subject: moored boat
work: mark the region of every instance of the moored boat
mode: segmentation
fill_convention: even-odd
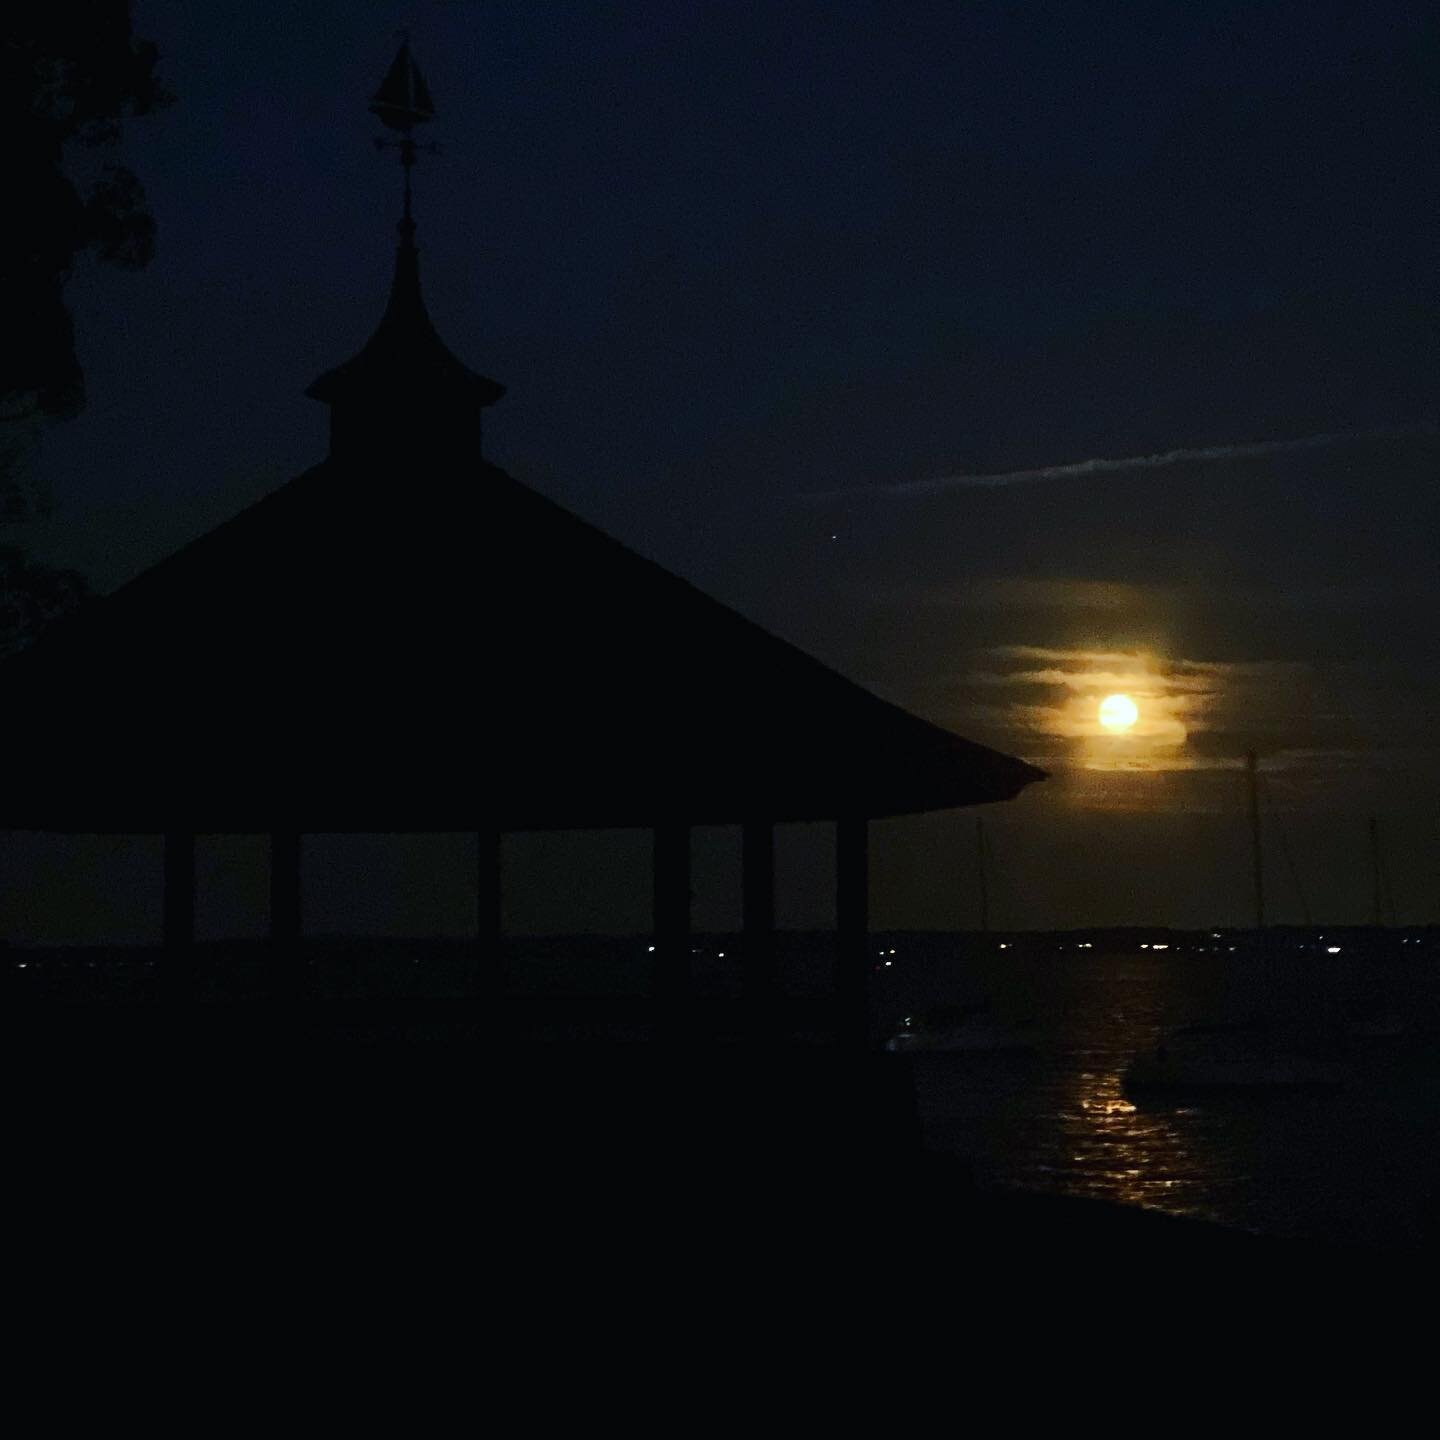
[[[1010,1024],[990,1014],[986,1007],[949,1007],[940,1010],[905,1017],[899,1030],[886,1041],[885,1047],[889,1052],[1002,1053],[1020,1053],[1035,1049],[1035,1040],[1031,1026]]]
[[[1287,1046],[1264,1025],[1220,1024],[1187,1027],[1169,1032],[1151,1052],[1137,1056],[1125,1072],[1124,1083],[1129,1090],[1184,1089],[1249,1089],[1322,1088],[1342,1085],[1347,1077],[1346,1067],[1334,1059]]]

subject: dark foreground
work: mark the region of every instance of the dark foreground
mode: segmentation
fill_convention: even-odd
[[[225,1420],[405,1433],[461,1415],[506,1433],[619,1427],[672,1435],[713,1428],[894,1428],[897,1414],[979,1425],[1071,1423],[1078,1407],[1181,1405],[1188,1416],[1238,1403],[1279,1420],[1357,1402],[1374,1422],[1428,1372],[1430,1260],[1268,1238],[1098,1202],[977,1189],[961,1162],[921,1151],[905,1057],[788,1045],[619,1043],[502,1020],[493,1007],[452,1003],[12,1008],[8,1015],[11,1302],[47,1396],[80,1397],[101,1415],[174,1413],[186,1428]]]
[[[1396,1426],[1428,1384],[1433,1257],[1275,1239],[1122,1206],[976,1186],[962,1161],[922,1150],[906,1056],[848,1053],[826,1043],[818,1012],[766,1044],[713,1005],[666,1038],[643,1007],[605,1003],[301,1000],[102,1004],[14,999],[4,1012],[10,1311],[20,1324],[11,1366],[36,1383],[52,1416],[172,1418],[186,1434],[234,1425],[408,1434],[461,1421],[505,1432],[774,1430],[1067,1425],[1095,1415],[1293,1424],[1305,1416]]]
[[[627,1287],[689,1274],[700,1289],[748,1275],[750,1284],[831,1284],[894,1299],[922,1286],[981,1285],[1013,1291],[1082,1267],[1128,1282],[1209,1283],[1377,1279],[1413,1266],[1417,1257],[1274,1239],[1112,1204],[976,1188],[961,1160],[922,1152],[907,1057],[694,1033],[668,1042],[587,1037],[581,1011],[562,1032],[515,1007],[503,1012],[477,1001],[21,1007],[8,1016],[10,1167],[35,1224],[77,1245],[101,1237],[233,1252],[249,1244],[351,1249],[359,1267],[395,1251],[487,1254],[487,1274],[527,1291],[622,1275]]]

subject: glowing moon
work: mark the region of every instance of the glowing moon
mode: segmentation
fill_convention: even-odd
[[[1113,694],[1106,697],[1099,705],[1098,717],[1101,724],[1108,730],[1115,732],[1126,731],[1135,725],[1139,715],[1138,709],[1132,698],[1125,694]]]

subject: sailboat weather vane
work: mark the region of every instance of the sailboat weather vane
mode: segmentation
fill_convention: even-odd
[[[418,151],[434,154],[440,153],[438,145],[418,143],[412,134],[414,127],[434,119],[434,106],[429,90],[410,52],[408,31],[399,31],[400,48],[368,108],[389,129],[396,132],[399,138],[377,137],[374,142],[377,149],[395,148],[399,150],[404,177],[404,206],[401,230],[408,235],[414,229],[411,210],[411,174]]]

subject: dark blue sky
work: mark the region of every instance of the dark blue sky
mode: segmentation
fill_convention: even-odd
[[[1436,642],[1440,357],[1440,30],[1425,3],[915,4],[231,4],[136,0],[136,32],[157,40],[176,105],[130,130],[126,146],[160,225],[156,260],[140,275],[82,271],[71,286],[91,408],[46,439],[43,465],[61,512],[42,544],[111,586],[322,457],[326,415],[301,393],[312,378],[359,347],[384,304],[399,189],[393,157],[375,154],[365,106],[406,23],[441,113],[415,189],[425,288],[440,330],[466,362],[510,386],[489,424],[488,453],[516,474],[871,686],[954,728],[1056,767],[1057,780],[995,817],[1026,921],[1228,918],[1237,757],[1258,745],[1321,891],[1344,895],[1365,814],[1387,815],[1406,912],[1436,918],[1439,647]],[[1150,695],[1157,734],[1101,753],[1083,719],[1105,676]],[[946,881],[892,880],[897,919],[964,921]],[[903,486],[1050,468],[1014,484]],[[1181,452],[1165,464],[1064,467]]]

